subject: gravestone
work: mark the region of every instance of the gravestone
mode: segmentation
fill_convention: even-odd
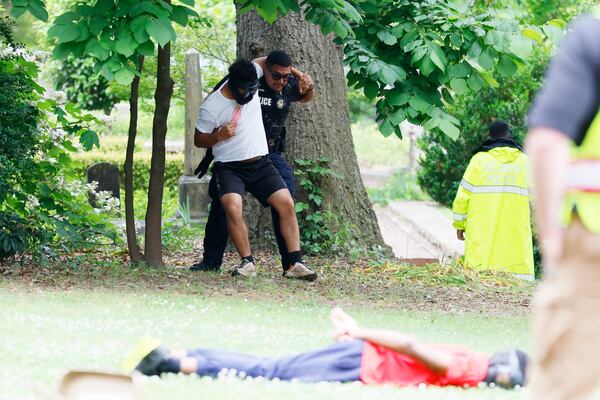
[[[98,185],[96,189],[97,192],[102,191],[107,191],[111,193],[111,196],[120,200],[120,172],[118,167],[110,163],[104,162],[100,162],[90,166],[87,170],[87,183],[96,182]],[[95,200],[94,196],[90,194],[90,204],[95,207]]]

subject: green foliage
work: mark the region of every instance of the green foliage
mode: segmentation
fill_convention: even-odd
[[[87,110],[102,110],[106,113],[109,113],[113,106],[120,100],[126,100],[128,97],[117,98],[109,89],[107,80],[95,71],[96,60],[90,57],[80,58],[70,56],[65,59],[58,62],[52,71],[52,76],[57,90],[61,90],[65,92],[68,101],[75,103],[81,108]]]
[[[115,151],[106,151],[80,152],[74,155],[74,161],[71,167],[80,180],[84,180],[86,175],[87,168],[98,162],[108,162],[119,167],[120,173],[120,182],[124,183],[124,174],[123,165],[125,156],[124,152],[119,150]],[[139,152],[134,159],[133,172],[133,186],[134,190],[139,190],[146,191],[148,187],[151,162],[151,154],[148,152]],[[178,188],[178,178],[183,174],[183,154],[179,154],[167,153],[165,161],[165,179],[164,184],[165,188]]]
[[[113,80],[123,85],[128,85],[136,74],[140,56],[150,56],[155,53],[156,45],[163,46],[176,39],[176,33],[172,25],[173,22],[182,25],[187,24],[188,16],[198,16],[195,11],[185,6],[169,4],[163,1],[111,0],[97,0],[94,5],[80,4],[56,18],[53,25],[48,31],[48,37],[55,39],[57,44],[53,52],[54,59],[63,59],[72,54],[76,57],[91,56],[96,59],[95,71],[101,74],[109,81]],[[193,5],[193,0],[182,2],[188,5]]]
[[[351,123],[355,123],[363,119],[375,119],[375,108],[374,101],[369,99],[360,91],[356,89],[349,89],[347,92],[347,99],[351,122]]]
[[[405,118],[430,130],[439,131],[453,139],[459,135],[459,120],[443,109],[460,95],[474,94],[487,87],[499,87],[494,75],[508,76],[513,73],[532,49],[533,40],[522,36],[514,22],[498,20],[494,11],[474,15],[469,8],[462,8],[450,1],[427,0],[423,1],[389,0],[384,2],[366,1],[361,4],[362,23],[352,25],[356,38],[345,41],[345,62],[350,68],[348,75],[349,84],[363,89],[366,96],[372,99],[378,98],[377,113],[381,132],[386,136],[394,134],[401,138],[400,124]]]
[[[5,41],[0,43],[3,55],[0,60],[0,161],[3,166],[0,170],[0,215],[4,223],[0,235],[0,253],[6,257],[31,249],[53,252],[52,247],[59,246],[63,249],[84,245],[92,238],[101,235],[114,238],[113,232],[107,227],[103,216],[95,212],[87,201],[87,192],[74,182],[69,170],[71,162],[70,153],[78,150],[72,140],[78,140],[83,149],[89,149],[99,141],[96,133],[90,129],[95,120],[93,116],[84,114],[73,104],[60,105],[56,100],[42,98],[44,91],[35,81],[39,73],[39,68],[31,55],[17,45]]]
[[[538,62],[528,64],[512,76],[500,78],[498,89],[489,88],[481,90],[477,97],[467,96],[460,97],[450,110],[461,121],[462,135],[455,141],[438,132],[427,131],[419,140],[418,144],[424,154],[420,161],[418,176],[419,185],[432,199],[446,206],[451,206],[463,174],[474,152],[488,137],[487,127],[495,119],[503,119],[510,125],[513,138],[522,143],[526,130],[526,116],[534,95],[541,84],[548,56],[541,52],[535,56]]]
[[[2,0],[1,3],[5,5],[10,5],[11,15],[12,17],[17,18],[24,14],[24,13],[28,12],[34,17],[44,22],[48,20],[48,13],[45,6],[44,1],[40,0]]]
[[[299,159],[295,160],[296,167],[294,172],[297,178],[298,183],[305,195],[307,201],[298,201],[294,204],[298,219],[301,235],[301,243],[303,251],[308,254],[319,254],[326,250],[334,236],[332,229],[327,223],[323,206],[323,202],[324,198],[321,186],[325,178],[337,177],[333,170],[327,167],[330,159],[323,157],[316,161]]]
[[[408,200],[426,200],[428,197],[417,183],[416,173],[405,170],[398,170],[388,181],[383,188],[367,188],[367,192],[372,203],[376,203],[385,206],[393,201]]]

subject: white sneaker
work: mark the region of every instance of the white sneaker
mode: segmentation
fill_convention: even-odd
[[[287,278],[294,279],[298,279],[310,281],[313,281],[317,279],[317,273],[313,271],[300,262],[296,262],[294,265],[284,272],[283,276]]]
[[[257,275],[256,271],[256,267],[254,263],[250,261],[243,259],[238,266],[234,266],[230,271],[232,276],[240,275],[246,277],[254,277]]]

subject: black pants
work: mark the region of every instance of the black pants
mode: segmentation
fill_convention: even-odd
[[[205,229],[205,234],[203,242],[204,253],[203,254],[203,261],[214,267],[221,265],[228,238],[226,215],[222,205],[220,201],[216,181],[212,176],[209,185],[209,194],[212,200],[209,214]],[[292,195],[294,198],[296,191],[296,186],[292,167],[287,162],[279,152],[274,152],[269,154],[269,158],[281,175]],[[280,253],[282,265],[284,271],[289,268],[289,257],[286,244],[281,232],[279,215],[275,209],[271,208],[272,219],[273,227],[278,248]]]

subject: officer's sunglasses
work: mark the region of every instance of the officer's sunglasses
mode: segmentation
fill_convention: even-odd
[[[286,82],[290,79],[291,75],[292,74],[286,73],[288,74],[282,74],[275,72],[270,68],[272,67],[267,66],[267,68],[269,71],[273,79],[277,81],[284,80],[282,81]]]

